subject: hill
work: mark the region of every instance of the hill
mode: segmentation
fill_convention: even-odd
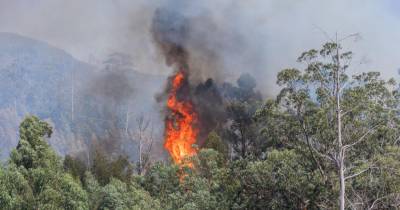
[[[134,130],[136,126],[134,122],[138,115],[143,115],[154,120],[154,124],[161,124],[157,121],[158,109],[154,95],[162,88],[165,78],[136,72],[129,66],[122,67],[114,64],[112,59],[106,62],[104,67],[99,68],[78,60],[64,51],[46,43],[11,33],[0,33],[0,136],[1,158],[7,157],[10,150],[16,146],[18,138],[18,125],[24,116],[34,114],[51,123],[55,129],[55,133],[49,141],[53,148],[61,155],[84,152],[90,146],[94,144],[102,145],[104,141],[114,145],[113,150],[123,150],[129,156],[135,159],[135,140],[127,139],[121,135],[122,130]],[[117,53],[114,57],[121,58]]]

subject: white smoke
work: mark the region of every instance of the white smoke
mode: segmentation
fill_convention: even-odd
[[[349,41],[344,44],[356,53],[356,58],[353,63],[357,71],[367,71],[372,70],[381,71],[385,77],[397,75],[396,69],[400,66],[400,52],[395,41],[400,35],[400,16],[397,12],[400,7],[396,0],[341,0],[331,1],[301,0],[297,1],[287,0],[205,0],[201,1],[190,1],[191,6],[185,11],[185,15],[206,16],[213,21],[214,32],[208,28],[197,28],[196,31],[209,41],[207,46],[216,52],[222,65],[220,70],[226,79],[233,79],[243,72],[251,73],[257,78],[260,89],[263,93],[271,93],[276,89],[275,82],[276,73],[284,68],[297,66],[296,59],[301,52],[310,48],[317,48],[328,39],[323,33],[333,36],[336,32],[341,36],[359,32],[363,38],[357,42]],[[65,50],[81,60],[95,62],[89,59],[102,60],[107,54],[118,51],[131,54],[135,59],[137,70],[148,73],[159,74],[168,74],[171,70],[161,61],[149,31],[153,14],[157,8],[170,2],[166,0],[33,0],[0,0],[0,31],[12,32],[42,40]],[[180,4],[175,1],[175,6],[179,8]],[[216,33],[223,37],[215,37]]]

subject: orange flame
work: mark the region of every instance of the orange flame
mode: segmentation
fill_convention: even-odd
[[[198,134],[198,130],[195,126],[197,119],[197,113],[194,111],[192,103],[189,101],[180,101],[177,97],[177,92],[181,87],[185,79],[185,76],[183,72],[178,72],[173,78],[172,83],[172,87],[170,92],[168,96],[167,105],[168,108],[171,112],[171,117],[166,119],[165,132],[165,142],[164,146],[168,151],[172,157],[175,163],[181,164],[185,157],[195,155],[197,151],[191,146],[196,143],[196,139]]]

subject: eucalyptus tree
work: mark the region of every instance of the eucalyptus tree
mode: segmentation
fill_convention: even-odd
[[[0,172],[0,181],[3,193],[0,197],[0,209],[88,209],[88,201],[86,192],[82,188],[80,183],[73,179],[72,176],[64,172],[62,166],[60,159],[48,144],[46,140],[52,135],[52,127],[46,122],[34,116],[29,116],[24,119],[20,126],[19,134],[20,138],[18,145],[12,152],[8,165],[5,167],[4,172]]]
[[[358,203],[358,196],[352,185],[355,179],[377,170],[376,157],[385,153],[389,145],[398,147],[399,127],[399,96],[394,79],[386,80],[380,79],[380,72],[372,72],[357,74],[353,76],[348,75],[353,55],[350,51],[343,51],[340,40],[336,39],[323,45],[321,50],[312,49],[301,54],[297,61],[305,66],[304,70],[292,68],[281,71],[278,75],[278,83],[282,88],[277,98],[276,104],[270,101],[257,115],[271,126],[271,128],[265,127],[265,133],[270,136],[274,136],[275,145],[298,150],[306,159],[311,161],[315,170],[322,178],[326,186],[330,187],[332,192],[338,193],[339,209],[345,209],[348,200],[347,206],[356,206],[362,208],[371,204],[378,198],[370,197]],[[350,188],[350,193],[346,193],[346,187]]]

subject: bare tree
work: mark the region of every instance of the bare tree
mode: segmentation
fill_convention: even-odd
[[[128,136],[129,122],[129,115],[130,117],[129,105],[126,112],[125,125],[125,132]]]
[[[137,126],[136,130],[130,138],[138,144],[138,151],[139,159],[137,165],[137,170],[138,174],[143,174],[146,170],[148,167],[150,163],[150,156],[154,139],[153,135],[154,133],[154,129],[153,124],[152,124],[150,119],[146,118],[142,113],[136,120]]]

